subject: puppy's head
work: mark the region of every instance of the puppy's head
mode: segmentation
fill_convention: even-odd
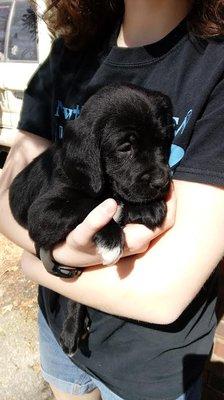
[[[110,183],[115,193],[122,199],[133,202],[145,202],[161,198],[167,193],[170,182],[170,174],[168,163],[173,134],[172,106],[168,97],[159,92],[145,90],[133,85],[128,84],[124,85],[108,85],[101,89],[86,102],[82,110],[81,115],[75,122],[75,130],[73,122],[73,138],[70,142],[70,153],[76,160],[76,166],[80,165],[80,170],[94,193],[99,193],[103,188],[105,180]]]
[[[101,146],[104,163],[104,168],[116,193],[126,200],[134,202],[145,202],[163,197],[167,193],[170,182],[170,173],[168,165],[171,144],[173,139],[173,131],[172,108],[169,98],[159,92],[147,91],[129,85],[129,86],[113,89],[116,94],[116,103],[111,111],[105,126]]]

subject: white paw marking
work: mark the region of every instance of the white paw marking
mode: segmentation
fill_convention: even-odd
[[[110,250],[108,248],[98,245],[97,248],[98,252],[101,256],[103,261],[103,265],[110,265],[116,263],[120,258],[122,254],[122,248],[119,246],[116,247]]]

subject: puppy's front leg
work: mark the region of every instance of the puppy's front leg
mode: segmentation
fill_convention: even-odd
[[[112,219],[109,223],[98,232],[94,235],[93,240],[97,247],[99,253],[102,257],[104,265],[109,265],[114,263],[118,261],[122,254],[124,245],[124,235],[122,230],[119,224]]]
[[[157,201],[153,201],[147,204],[126,204],[125,206],[124,219],[123,224],[132,223],[136,223],[143,224],[149,228],[149,229],[153,230],[157,227],[161,226],[166,216],[167,210],[166,202],[163,200],[159,200]]]

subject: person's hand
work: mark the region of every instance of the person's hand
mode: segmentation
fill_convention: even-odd
[[[53,256],[58,263],[73,267],[77,266],[82,267],[101,264],[102,260],[92,239],[95,233],[105,226],[113,217],[117,210],[118,206],[115,200],[111,199],[107,199],[89,213],[85,220],[72,231],[69,234],[64,242],[57,245],[53,251]],[[156,228],[154,232],[145,226],[140,224],[127,224],[123,229],[125,236],[125,246],[123,256],[124,257],[145,252],[152,240],[172,227],[175,221],[176,201],[175,193],[172,184],[167,201],[167,215],[162,227]]]

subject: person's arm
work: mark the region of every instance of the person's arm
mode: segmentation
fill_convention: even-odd
[[[86,268],[81,276],[76,280],[67,281],[50,275],[45,271],[41,262],[28,253],[24,253],[22,260],[22,267],[26,275],[31,279],[69,298],[108,313],[153,323],[168,324],[176,320],[200,290],[223,256],[224,252],[224,189],[215,186],[175,180],[174,185],[177,198],[177,208],[175,224],[172,228],[151,243],[148,251],[141,255],[121,259],[117,264],[109,267],[92,267]],[[85,234],[85,222],[82,226],[82,234]],[[79,226],[77,241],[81,231]],[[72,236],[75,243],[75,230]]]
[[[0,177],[0,232],[9,239],[23,248],[35,254],[33,242],[30,238],[27,231],[17,223],[12,215],[9,205],[9,188],[15,176],[28,164],[36,157],[44,151],[51,143],[51,142],[39,136],[23,131],[18,131],[15,141],[9,153]]]

